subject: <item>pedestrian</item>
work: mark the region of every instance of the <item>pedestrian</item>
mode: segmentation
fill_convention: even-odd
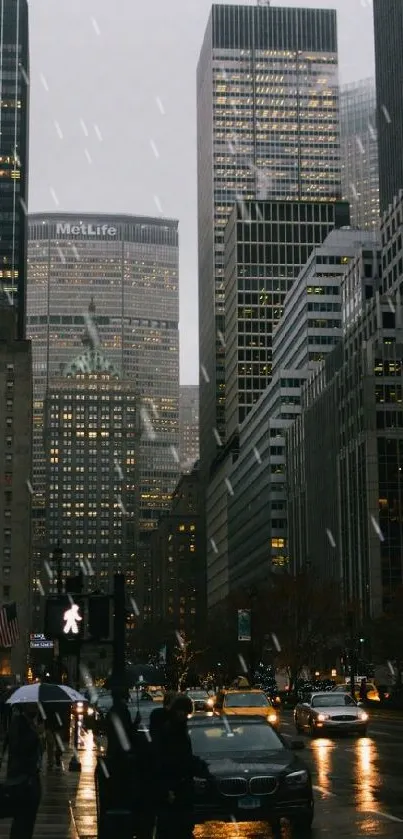
[[[127,704],[129,692],[125,689],[113,689],[113,705],[106,717],[107,744],[106,761],[109,777],[107,781],[101,780],[106,798],[112,806],[130,812],[136,839],[152,839],[155,821],[155,773],[151,745],[145,731],[140,729],[141,716],[137,714],[134,724]]]
[[[167,691],[164,695],[163,703],[162,707],[156,708],[152,711],[149,720],[149,731],[151,739],[154,740],[169,718],[169,710],[174,700],[178,694],[174,691]]]
[[[191,742],[187,727],[188,716],[192,714],[193,706],[189,696],[179,695],[171,702],[166,723],[160,727],[154,738],[154,746],[156,758],[157,784],[157,824],[156,839],[192,839],[194,826],[194,777],[210,778],[207,764],[193,755]]]
[[[137,714],[132,735],[131,770],[130,774],[132,783],[131,804],[133,819],[133,828],[136,839],[153,839],[156,816],[156,793],[155,788],[156,768],[150,736],[146,729],[141,727],[141,718]]]
[[[42,752],[39,734],[37,728],[38,713],[36,707],[26,706],[19,706],[12,718],[3,748],[2,760],[8,750],[7,779],[11,781],[20,779],[21,783],[16,789],[16,808],[11,827],[10,839],[32,839],[34,832],[37,814],[41,797],[40,771],[42,760]],[[18,796],[21,796],[21,803],[18,807]]]
[[[366,702],[367,698],[367,694],[368,690],[367,685],[367,681],[364,677],[361,681],[359,692],[359,697],[361,702]]]
[[[47,769],[53,769],[54,765],[59,768],[61,767],[62,750],[58,741],[58,737],[60,738],[61,723],[58,719],[58,714],[53,710],[48,710],[45,722],[45,741],[47,760]]]

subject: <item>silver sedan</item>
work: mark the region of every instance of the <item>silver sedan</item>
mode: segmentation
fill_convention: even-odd
[[[358,733],[361,737],[366,735],[369,717],[365,710],[347,693],[318,692],[306,697],[303,701],[298,703],[294,711],[294,722],[298,733],[308,730],[312,736],[316,736],[325,731]]]

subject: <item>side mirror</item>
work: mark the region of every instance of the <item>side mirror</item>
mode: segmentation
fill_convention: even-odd
[[[305,745],[304,741],[300,740],[291,740],[289,746],[290,749],[296,751],[305,749]]]
[[[364,708],[364,703],[362,701],[358,701],[360,702],[357,702],[357,706],[362,708],[363,706]]]

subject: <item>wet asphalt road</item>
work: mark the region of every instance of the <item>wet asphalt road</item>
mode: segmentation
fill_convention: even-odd
[[[315,817],[311,837],[315,839],[353,839],[361,836],[403,839],[403,717],[389,719],[373,714],[371,718],[368,737],[324,737],[312,740],[309,736],[304,736],[305,751],[298,753],[311,769],[315,791]],[[238,823],[228,824],[209,823],[195,828],[195,839],[268,839],[273,835],[266,825]],[[82,763],[91,768],[91,776],[85,784],[85,773],[81,780],[76,801],[82,800],[81,810],[83,821],[77,818],[75,826],[84,828],[78,832],[81,839],[97,836],[89,805],[93,794],[92,777],[93,754],[91,749]],[[281,730],[285,736],[301,739],[295,732],[292,713],[283,711]],[[299,839],[298,833],[285,823],[282,829],[282,839]]]
[[[369,731],[369,736],[365,738],[347,737],[324,737],[312,740],[309,736],[302,736],[306,747],[304,752],[298,753],[311,769],[315,791],[315,816],[311,839],[354,839],[359,836],[382,837],[389,839],[401,839],[403,835],[403,719],[386,719],[373,715]],[[233,824],[229,825],[207,825],[196,829],[197,839],[258,839],[272,835],[265,826]],[[281,730],[284,735],[301,739],[295,732],[291,711],[282,714]],[[282,831],[283,839],[298,839],[297,833],[285,824]]]
[[[403,719],[387,719],[373,715],[367,737],[320,738],[312,740],[308,735],[303,737],[306,747],[299,755],[310,767],[313,777],[316,807],[311,839],[355,839],[362,836],[390,839],[403,839]],[[94,839],[97,835],[93,773],[95,760],[92,735],[85,737],[80,755],[82,770],[80,775],[53,772],[49,775],[44,769],[44,794],[34,839]],[[269,839],[273,834],[265,825],[237,823],[228,824],[212,823],[195,828],[195,838],[200,839]],[[282,716],[282,734],[297,739],[291,712],[286,711]],[[301,839],[286,823],[282,830],[282,839]],[[0,820],[0,838],[8,836],[9,823]]]

